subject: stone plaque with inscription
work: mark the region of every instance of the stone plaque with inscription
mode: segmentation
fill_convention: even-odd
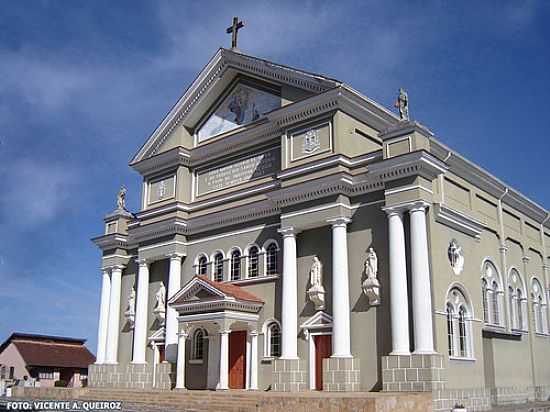
[[[228,163],[203,171],[197,172],[197,196],[203,195],[235,186],[264,177],[274,174],[280,169],[280,148],[275,148],[251,156]]]

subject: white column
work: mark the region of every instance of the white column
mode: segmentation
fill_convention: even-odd
[[[403,217],[401,211],[393,210],[388,210],[389,238],[389,258],[390,280],[390,307],[391,321],[392,343],[392,355],[410,355],[409,332],[408,305],[406,260],[405,245],[405,239],[403,223]]]
[[[217,389],[225,390],[229,389],[228,385],[229,363],[229,336],[230,330],[222,330],[219,332],[220,336],[220,367],[219,388]]]
[[[118,346],[120,323],[120,311],[121,289],[121,279],[123,266],[114,266],[111,270],[111,285],[108,324],[106,358],[105,363],[117,364],[118,360]]]
[[[250,380],[249,389],[254,390],[258,390],[258,348],[257,344],[258,336],[258,332],[254,330],[250,332],[250,343],[251,341],[250,350]]]
[[[110,297],[111,284],[110,275],[108,269],[103,269],[100,306],[100,310],[98,332],[98,340],[96,364],[104,364],[106,357],[107,341],[108,329]]]
[[[137,288],[136,308],[134,330],[133,353],[132,363],[146,363],[146,357],[145,359],[147,340],[147,329],[148,307],[149,283],[149,264],[144,260],[139,260],[138,262],[139,266]]]
[[[178,328],[177,311],[169,305],[167,304],[166,315],[165,353],[166,360],[171,363],[176,362],[177,351],[177,347],[176,349],[178,339],[177,332]],[[177,254],[170,255],[169,277],[168,284],[168,301],[181,289],[181,264],[183,255]]]
[[[185,389],[185,366],[186,340],[188,336],[187,331],[183,331],[178,334],[177,356],[176,375],[176,384],[175,389]]]
[[[410,216],[411,242],[411,257],[413,313],[414,328],[415,354],[430,354],[434,353],[432,317],[431,282],[428,248],[426,218],[426,210],[427,204],[423,202],[419,202],[409,210]]]
[[[350,334],[350,313],[349,280],[348,251],[347,244],[347,224],[351,220],[347,218],[338,218],[328,222],[332,224],[332,308],[333,316],[332,339],[332,357],[351,357]]]
[[[297,359],[297,299],[297,270],[296,233],[295,228],[291,227],[278,230],[283,236],[283,263],[282,286],[282,348],[281,359]]]

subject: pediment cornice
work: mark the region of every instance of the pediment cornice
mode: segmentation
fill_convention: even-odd
[[[91,239],[93,243],[97,246],[102,250],[107,250],[116,248],[120,248],[125,249],[129,248],[128,240],[128,236],[121,234],[114,233],[112,234],[108,234],[99,236]]]

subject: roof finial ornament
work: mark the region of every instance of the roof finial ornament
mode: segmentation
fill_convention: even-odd
[[[399,91],[398,97],[395,103],[394,102],[394,107],[398,109],[400,118],[403,121],[408,121],[409,119],[409,100],[407,92],[402,88],[400,88]]]
[[[232,35],[232,42],[231,49],[236,51],[237,47],[237,42],[238,30],[244,27],[244,23],[243,21],[239,21],[239,17],[233,17],[233,21],[232,26],[231,26],[226,29],[226,33],[231,33]]]

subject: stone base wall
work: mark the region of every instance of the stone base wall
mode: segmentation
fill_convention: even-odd
[[[306,362],[300,359],[275,359],[273,362],[273,385],[272,389],[275,391],[286,392],[293,392],[304,391],[308,389],[307,380],[307,375]]]
[[[491,396],[493,405],[499,405],[520,404],[535,401],[535,387],[523,387],[515,386],[513,387],[499,387],[491,389]]]
[[[445,389],[433,391],[433,412],[448,412],[452,410],[455,405],[462,405],[466,408],[468,412],[486,411],[491,409],[491,390],[483,388],[469,388],[471,389],[447,390]]]
[[[382,370],[383,390],[390,392],[403,392],[407,391],[422,392],[429,392],[444,388],[446,377],[442,356],[438,354],[428,355],[390,355],[382,357]]]
[[[173,386],[173,365],[169,363],[156,364],[153,371],[153,365],[145,364],[131,364],[123,365],[103,364],[99,365],[95,364],[89,366],[88,373],[88,383],[89,387],[102,388],[146,389],[158,388],[161,389],[171,389]],[[152,381],[155,376],[155,382]]]
[[[361,391],[360,376],[360,359],[352,358],[328,358],[323,360],[323,390],[331,392],[337,391],[346,392]]]

